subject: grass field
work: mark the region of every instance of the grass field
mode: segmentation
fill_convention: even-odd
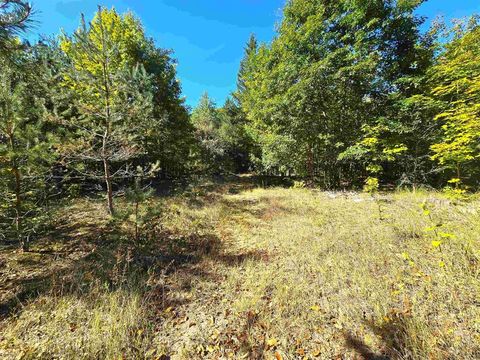
[[[134,244],[130,239],[132,229],[108,220],[102,202],[80,200],[61,210],[49,236],[34,244],[31,253],[21,253],[7,247],[0,249],[0,359],[311,359],[480,359],[480,200],[456,203],[435,192],[397,192],[372,196],[367,194],[323,192],[299,188],[257,188],[247,177],[232,182],[198,186],[175,197],[152,199],[147,205],[163,210],[148,226],[149,240]]]

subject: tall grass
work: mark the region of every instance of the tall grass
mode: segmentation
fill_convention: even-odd
[[[366,194],[326,193],[304,189],[238,189],[238,185],[228,184],[222,187],[195,192],[195,196],[180,196],[161,203],[165,214],[161,225],[164,236],[152,249],[161,255],[172,254],[162,273],[152,272],[150,279],[140,278],[113,289],[100,285],[91,286],[87,290],[73,294],[45,295],[26,305],[17,316],[4,321],[0,338],[0,355],[31,358],[135,359],[169,357],[173,359],[282,359],[312,358],[473,359],[480,358],[480,229],[479,200],[456,203],[434,192],[401,192],[372,197]],[[150,282],[160,285],[161,301],[152,301],[147,289]]]
[[[16,319],[11,320],[9,324],[3,331],[2,335],[4,339],[0,352],[13,358],[30,359],[105,359],[142,358],[149,350],[149,336],[151,336],[151,328],[148,322],[148,311],[142,302],[141,293],[124,288],[111,291],[101,286],[97,285],[86,293],[82,294],[58,296],[48,295],[40,297],[32,304],[26,307]]]

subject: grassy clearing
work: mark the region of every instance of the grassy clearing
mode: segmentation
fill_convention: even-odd
[[[0,326],[0,354],[4,358],[128,358],[217,359],[377,358],[412,359],[476,359],[480,357],[480,201],[454,204],[438,194],[425,192],[388,194],[375,200],[364,194],[327,193],[302,189],[256,188],[247,181],[228,184],[204,186],[172,199],[156,199],[152,205],[166,209],[156,229],[156,240],[137,248],[128,242],[128,229],[118,229],[106,222],[98,204],[85,202],[68,210],[69,229],[57,228],[57,238],[38,243],[37,247],[52,249],[55,254],[13,254],[11,249],[1,250],[0,260],[5,264],[2,275],[8,274],[2,285],[3,304],[12,303],[12,294],[25,292],[25,288],[43,278],[43,286],[26,293],[16,311],[5,316]]]

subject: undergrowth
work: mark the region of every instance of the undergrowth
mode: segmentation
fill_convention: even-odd
[[[13,294],[25,285],[18,279],[49,279],[23,299],[19,298],[14,309],[6,313],[0,327],[0,354],[2,358],[161,359],[362,359],[476,359],[480,357],[480,229],[479,200],[453,201],[436,192],[401,192],[385,194],[328,193],[302,188],[256,188],[245,182],[200,187],[171,199],[151,199],[147,205],[161,208],[161,216],[148,226],[148,242],[140,244],[130,240],[134,229],[101,220],[104,215],[95,202],[73,205],[67,215],[78,222],[59,235],[37,245],[53,249],[58,255],[20,254],[4,248],[0,253],[5,266],[2,292]]]

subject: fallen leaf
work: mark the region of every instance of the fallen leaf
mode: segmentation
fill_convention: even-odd
[[[433,240],[431,243],[434,248],[435,248],[439,247],[442,243],[442,241],[437,240]]]
[[[312,356],[317,357],[319,357],[321,353],[322,352],[318,349],[319,350],[314,350],[316,351],[312,352]]]
[[[445,238],[453,238],[457,237],[453,234],[441,232],[439,233],[440,237]]]
[[[267,340],[267,344],[269,347],[273,347],[277,346],[278,342],[277,339],[273,338],[271,338]]]

